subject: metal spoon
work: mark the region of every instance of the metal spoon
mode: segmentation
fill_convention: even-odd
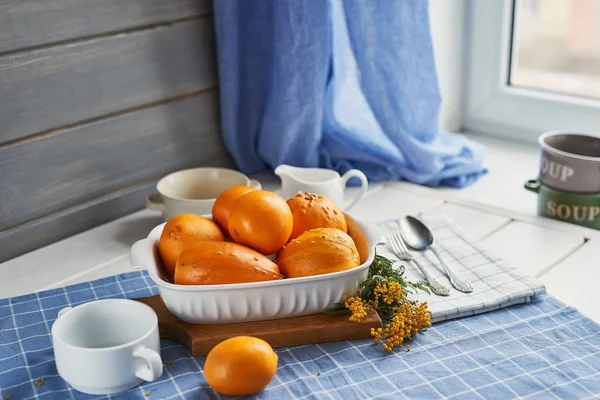
[[[409,246],[417,250],[424,250],[429,248],[439,260],[453,287],[462,292],[469,293],[473,291],[473,287],[469,281],[464,279],[459,275],[443,261],[438,252],[432,245],[433,241],[433,237],[431,232],[422,222],[415,218],[410,216],[406,216],[400,220],[400,231],[403,238]]]

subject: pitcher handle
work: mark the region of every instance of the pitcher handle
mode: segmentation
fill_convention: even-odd
[[[361,182],[361,190],[348,201],[345,206],[345,210],[349,209],[355,204],[365,195],[368,190],[368,179],[362,171],[355,169],[353,169],[348,171],[342,175],[342,186],[345,187],[347,182],[350,178],[355,177],[359,178]]]

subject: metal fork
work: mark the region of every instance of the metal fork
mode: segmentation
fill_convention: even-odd
[[[394,231],[387,235],[387,239],[386,244],[399,259],[405,261],[411,261],[420,269],[424,276],[426,281],[430,283],[432,287],[432,291],[437,295],[444,296],[448,296],[450,293],[450,289],[446,286],[443,285],[433,276],[415,259],[413,255],[408,252],[408,249],[401,236],[399,231]]]

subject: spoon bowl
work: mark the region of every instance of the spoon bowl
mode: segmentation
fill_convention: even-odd
[[[412,248],[416,250],[423,250],[430,249],[438,259],[450,281],[453,287],[462,292],[469,293],[473,291],[473,288],[470,282],[464,279],[449,266],[444,261],[436,249],[432,247],[433,241],[433,233],[419,220],[411,216],[405,216],[400,221],[400,233],[405,242]]]
[[[433,236],[430,230],[419,220],[411,216],[406,216],[400,220],[400,230],[403,238],[408,245],[414,249],[419,250],[424,250],[433,244]]]

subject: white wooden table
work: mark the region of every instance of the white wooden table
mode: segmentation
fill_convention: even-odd
[[[490,173],[472,186],[465,189],[433,189],[402,182],[390,182],[373,185],[367,195],[350,212],[362,219],[379,220],[421,212],[444,213],[461,226],[468,236],[515,266],[540,279],[547,287],[549,293],[594,319],[600,322],[600,293],[597,289],[600,274],[600,232],[535,216],[537,197],[521,187],[526,179],[535,177],[539,154],[537,148],[484,139],[489,149],[487,163]],[[9,297],[86,281],[131,270],[128,255],[129,247],[137,240],[145,237],[152,228],[162,222],[159,215],[150,211],[141,211],[0,264],[0,298]],[[278,183],[272,176],[258,177],[266,188],[276,190]]]

